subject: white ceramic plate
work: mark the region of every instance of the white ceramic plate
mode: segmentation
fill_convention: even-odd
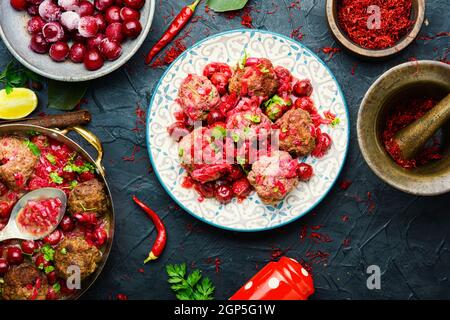
[[[187,50],[169,67],[156,88],[150,104],[147,120],[147,139],[149,155],[155,172],[165,190],[184,210],[201,220],[214,226],[233,231],[251,232],[269,230],[289,223],[303,216],[315,207],[326,195],[336,181],[345,161],[349,142],[349,118],[344,96],[334,76],[324,63],[311,51],[302,45],[285,36],[262,30],[250,30],[236,30],[218,34],[203,40]],[[284,66],[298,78],[310,78],[314,87],[313,98],[319,112],[330,110],[340,118],[340,124],[334,128],[322,126],[322,131],[327,133],[332,137],[333,143],[328,153],[321,159],[309,157],[303,160],[313,166],[315,174],[308,183],[299,183],[296,189],[289,193],[284,200],[275,206],[264,205],[255,193],[239,204],[235,198],[230,204],[222,205],[214,199],[206,199],[202,202],[197,201],[198,195],[195,190],[183,188],[181,184],[185,174],[179,163],[177,143],[172,140],[167,132],[167,127],[175,121],[173,112],[181,107],[175,102],[182,81],[190,73],[201,74],[205,65],[211,62],[224,62],[234,65],[243,54],[244,48],[251,56],[268,58],[276,65]]]

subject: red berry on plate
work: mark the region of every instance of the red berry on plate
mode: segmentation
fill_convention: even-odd
[[[104,32],[107,26],[107,22],[105,18],[102,14],[98,13],[99,14],[94,15],[94,18],[96,18],[98,27],[98,32]]]
[[[42,28],[44,27],[45,23],[45,21],[39,16],[33,16],[28,22],[27,26],[27,30],[30,34],[34,34],[42,32]]]
[[[9,247],[7,250],[7,259],[9,264],[12,265],[18,265],[22,263],[24,259],[23,254],[20,248],[16,247]]]
[[[36,257],[35,262],[35,266],[40,269],[45,269],[43,268],[47,267],[51,265],[51,263],[45,259],[43,254],[40,254]]]
[[[81,17],[85,16],[89,16],[93,15],[95,11],[95,7],[94,6],[91,2],[84,0],[82,1],[80,1],[79,6],[78,13],[80,16]]]
[[[61,240],[63,236],[62,232],[61,231],[57,229],[47,236],[43,238],[43,241],[48,244],[53,245],[51,246],[58,244]]]
[[[96,246],[100,247],[105,244],[108,238],[108,235],[104,228],[100,227],[96,229],[93,234],[93,242],[94,242]]]
[[[99,50],[104,59],[112,61],[118,59],[122,53],[122,49],[121,45],[117,42],[113,40],[108,40],[110,39],[106,38],[101,41],[101,42],[99,46]]]
[[[75,228],[75,224],[73,219],[69,216],[64,216],[61,221],[59,227],[62,231],[66,232],[70,232],[71,231]]]
[[[142,29],[141,23],[137,20],[126,20],[128,21],[124,21],[122,25],[122,31],[125,36],[131,38],[135,38],[141,33]]]
[[[27,1],[25,0],[10,0],[10,3],[13,8],[19,11],[25,10],[27,7]]]
[[[140,12],[131,8],[127,7],[123,7],[120,11],[120,16],[123,21],[132,20],[139,20],[140,18]]]
[[[95,0],[95,5],[96,9],[100,11],[104,11],[108,8],[114,4],[114,0]]]
[[[102,40],[105,39],[105,35],[100,33],[93,37],[88,39],[86,43],[87,44],[87,48],[90,49],[94,48],[95,49],[99,49],[99,46]]]
[[[83,16],[85,17],[81,17],[79,23],[78,30],[81,36],[88,38],[94,37],[97,33],[99,28],[97,23],[97,19],[95,17],[91,16]]]
[[[313,174],[313,168],[309,164],[303,163],[299,163],[297,167],[297,174],[298,178],[302,181],[309,181]]]
[[[79,14],[75,12],[71,11],[66,11],[61,14],[61,24],[65,27],[70,31],[77,29],[79,24],[80,18]]]
[[[21,248],[24,254],[32,255],[38,248],[38,246],[36,242],[32,240],[26,240],[21,242]]]
[[[8,271],[9,265],[6,259],[2,258],[0,258],[0,275],[2,275],[6,273]]]
[[[71,47],[69,53],[69,57],[72,62],[77,63],[82,63],[87,50],[85,45],[81,43],[74,43]]]
[[[58,22],[48,22],[50,23],[46,23],[42,29],[42,33],[45,38],[47,42],[51,43],[55,42],[60,41],[64,38],[65,33],[63,28],[61,24]]]
[[[238,180],[233,183],[232,188],[234,194],[240,197],[245,197],[249,195],[252,189],[252,188],[248,180],[245,177]]]
[[[102,59],[101,55],[98,50],[94,49],[90,49],[85,56],[84,60],[84,64],[87,70],[93,71],[99,69],[103,66],[104,62],[103,57]]]
[[[3,219],[7,219],[11,216],[10,215],[12,209],[12,205],[7,201],[0,201],[0,218]]]
[[[52,285],[55,283],[56,283],[58,276],[57,278],[57,274],[56,271],[52,271],[46,274],[46,275],[48,283]]]
[[[105,10],[105,18],[109,25],[110,24],[115,22],[119,22],[121,21],[120,12],[121,9],[117,6],[112,6]]]
[[[57,62],[61,62],[65,60],[69,53],[69,47],[67,43],[68,42],[66,42],[59,41],[53,44],[52,44],[49,51],[49,55],[53,60]]]
[[[60,19],[61,13],[61,8],[50,0],[44,0],[39,6],[38,11],[39,9],[39,15],[46,21],[56,21]]]
[[[234,196],[232,189],[227,185],[223,184],[225,185],[219,185],[215,190],[215,196],[218,201],[224,204],[229,203],[232,199]]]
[[[118,22],[117,22],[109,25],[106,29],[105,34],[108,39],[116,41],[121,44],[124,39],[124,35],[122,31],[122,23]]]
[[[38,16],[39,14],[39,9],[38,5],[30,5],[27,9],[27,13],[31,16]]]
[[[123,0],[123,1],[125,5],[126,6],[131,8],[137,10],[141,9],[144,5],[145,4],[145,0]]]
[[[215,124],[213,123],[219,122],[223,122],[226,120],[223,114],[218,110],[212,110],[208,113],[207,117],[207,121],[208,125]]]
[[[311,114],[315,114],[317,113],[317,109],[315,107],[313,100],[309,97],[301,97],[296,100],[294,104],[294,108],[299,108],[304,110]]]
[[[313,88],[311,83],[309,79],[305,79],[307,80],[301,80],[295,83],[293,90],[294,95],[298,97],[306,96],[310,96],[312,94]]]
[[[42,54],[47,52],[49,47],[49,45],[46,41],[44,37],[41,33],[39,33],[33,35],[30,42],[30,48],[37,53],[41,53]]]

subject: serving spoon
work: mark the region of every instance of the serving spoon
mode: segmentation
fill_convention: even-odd
[[[8,223],[2,231],[0,231],[0,242],[6,240],[12,239],[31,240],[38,240],[43,238],[53,232],[59,224],[65,213],[67,202],[67,196],[62,190],[55,188],[41,188],[28,193],[20,199],[13,207]],[[57,219],[57,223],[53,226],[45,233],[34,235],[23,230],[17,225],[17,216],[30,200],[42,200],[49,199],[52,198],[57,198],[61,201],[61,205]]]

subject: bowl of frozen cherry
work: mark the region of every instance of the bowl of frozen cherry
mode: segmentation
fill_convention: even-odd
[[[112,72],[128,61],[139,49],[149,32],[153,18],[155,6],[155,0],[6,0],[0,2],[0,36],[11,53],[23,64],[31,70],[43,76],[56,80],[74,82],[85,81],[101,77]]]

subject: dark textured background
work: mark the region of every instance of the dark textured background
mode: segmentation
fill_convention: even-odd
[[[144,127],[138,123],[139,130],[135,130],[137,118],[134,110],[138,105],[146,110],[152,93],[165,68],[151,69],[143,66],[143,56],[161,35],[173,13],[177,13],[188,1],[157,0],[157,9],[151,33],[141,49],[126,66],[104,78],[92,82],[83,107],[93,112],[93,123],[88,127],[100,137],[106,150],[104,162],[113,194],[117,218],[115,243],[108,262],[101,276],[84,297],[86,299],[114,299],[118,293],[126,294],[130,299],[170,299],[175,298],[166,282],[165,264],[186,262],[202,269],[217,286],[216,298],[227,299],[264,265],[269,261],[278,248],[292,258],[309,260],[305,253],[320,250],[331,254],[327,263],[311,263],[314,271],[316,290],[313,299],[423,299],[450,298],[450,242],[448,235],[450,227],[449,194],[431,198],[415,197],[395,190],[378,179],[365,164],[358,147],[355,128],[358,108],[362,97],[373,81],[386,70],[411,58],[440,60],[448,53],[449,37],[442,37],[427,41],[417,40],[406,50],[396,57],[384,62],[370,63],[361,61],[341,51],[331,59],[323,53],[319,53],[334,73],[343,88],[350,110],[352,134],[348,158],[340,180],[352,180],[352,185],[344,191],[337,184],[313,213],[281,229],[257,234],[241,234],[219,230],[200,222],[175,206],[151,171],[147,154]],[[318,53],[321,47],[337,46],[327,29],[323,0],[301,0],[301,9],[288,8],[292,0],[276,1],[257,1],[250,1],[254,27],[289,35],[293,29],[302,26],[302,43]],[[155,231],[150,221],[131,201],[131,194],[137,194],[163,217],[169,232],[167,247],[161,259],[146,266],[142,264],[154,239]],[[223,15],[206,13],[202,4],[196,14],[204,17],[192,25],[192,32],[184,41],[189,46],[209,34],[241,27],[239,16],[229,19]],[[422,29],[422,36],[449,30],[450,2],[433,0],[427,1],[426,16],[429,24]],[[371,291],[366,288],[366,267],[372,264],[379,265],[382,271],[382,289]],[[303,225],[314,226],[321,225],[320,233],[328,235],[333,241],[319,244],[309,238],[301,240],[300,234]],[[12,57],[0,42],[0,68],[4,67]],[[45,90],[40,93],[40,112],[55,113],[46,108]],[[138,147],[134,162],[123,161],[132,154],[134,146]],[[220,261],[219,272],[216,272],[215,259]],[[368,191],[373,201],[366,201]]]

